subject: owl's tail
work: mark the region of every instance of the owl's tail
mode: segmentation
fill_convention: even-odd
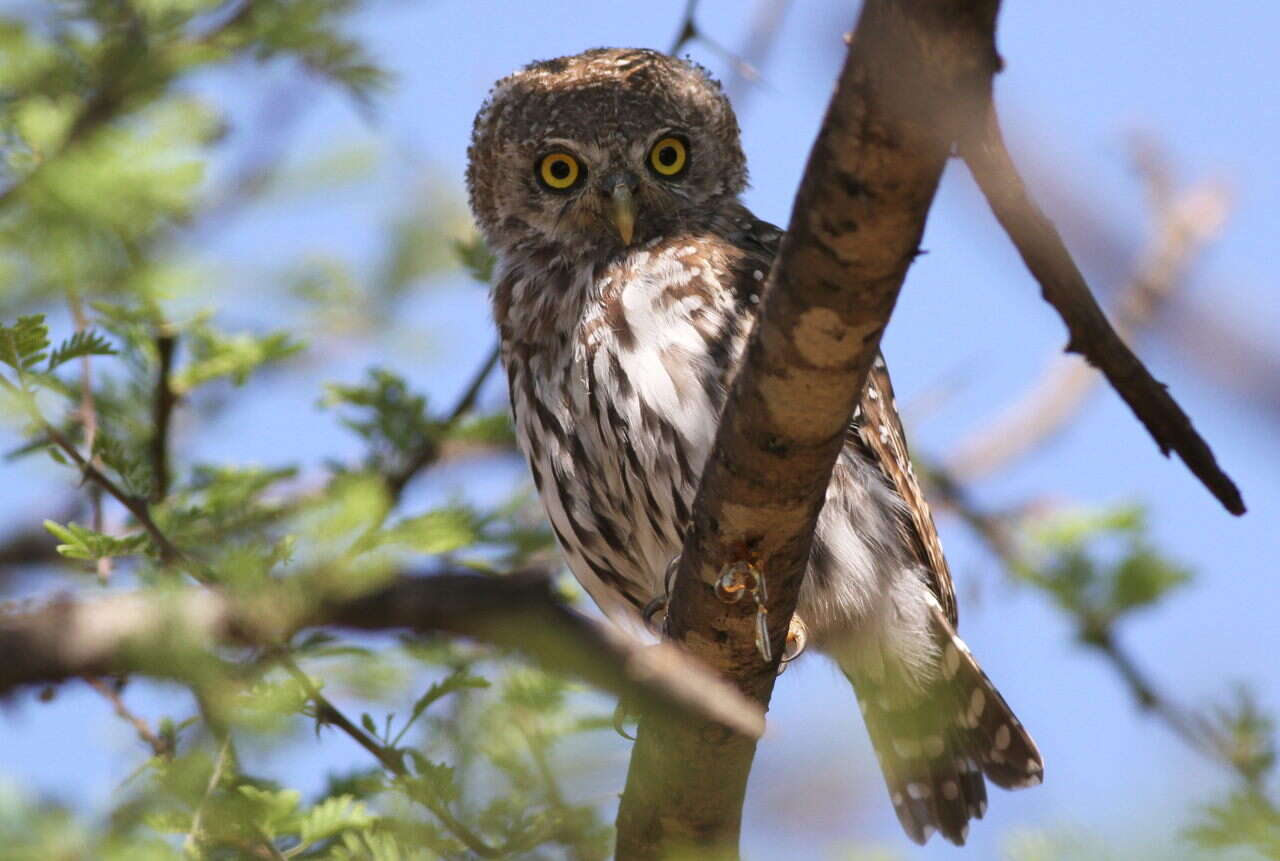
[[[835,657],[853,685],[899,821],[912,840],[923,845],[936,830],[957,846],[965,844],[969,820],[982,818],[988,806],[984,777],[1002,788],[1011,789],[1041,784],[1044,765],[1036,745],[939,609],[934,608],[930,619],[937,659],[936,673],[926,681],[905,679],[905,671],[892,660],[867,660],[866,655],[838,651]]]

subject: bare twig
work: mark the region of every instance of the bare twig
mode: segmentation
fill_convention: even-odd
[[[741,62],[732,64],[733,74],[724,84],[725,92],[733,102],[738,114],[742,116],[746,96],[751,90],[745,85],[759,83],[760,71],[764,66],[782,28],[782,23],[791,5],[791,0],[759,0],[746,40],[737,56]]]
[[[744,561],[762,572],[768,583],[768,633],[773,655],[779,657],[805,571],[814,526],[852,414],[907,270],[916,255],[925,220],[951,147],[973,120],[973,105],[986,104],[998,60],[993,43],[997,0],[930,2],[866,0],[839,81],[809,160],[742,367],[736,375],[700,485],[669,604],[668,633],[762,704],[769,702],[778,661],[763,662],[755,644],[755,614],[747,601],[729,605],[715,598],[714,585],[724,565]],[[662,858],[685,847],[732,853],[737,846],[742,804],[755,744],[702,721],[677,724],[648,717],[642,719],[618,818],[618,858]]]
[[[695,18],[698,4],[698,0],[686,0],[675,38],[668,52],[671,56],[676,54],[689,43],[697,38],[699,34]]]
[[[1150,324],[1174,294],[1195,256],[1220,230],[1227,214],[1228,192],[1220,183],[1201,183],[1174,200],[1168,191],[1168,180],[1158,158],[1147,150],[1138,157],[1138,166],[1145,177],[1156,223],[1154,235],[1133,276],[1116,298],[1115,330],[1126,341]],[[1078,411],[1102,378],[1080,357],[1057,354],[1033,386],[984,427],[959,444],[949,463],[949,471],[957,478],[970,480],[997,470],[1024,455],[1062,428]]]
[[[1211,450],[1194,428],[1188,416],[1118,336],[1093,297],[1054,225],[1030,198],[1005,145],[994,104],[986,102],[985,128],[979,128],[959,141],[961,153],[996,216],[1041,287],[1044,298],[1058,311],[1069,331],[1067,351],[1081,354],[1102,372],[1148,430],[1164,455],[1174,451],[1230,512],[1239,515],[1246,510],[1236,485],[1219,467]]]
[[[86,675],[85,681],[111,704],[116,714],[132,726],[139,738],[151,748],[155,756],[160,757],[171,755],[173,751],[171,743],[153,731],[147,721],[129,709],[116,686],[106,679]]]
[[[696,20],[698,0],[686,0],[685,5],[675,38],[668,53],[674,56],[682,49],[695,40],[700,42],[719,57],[730,64],[737,77],[751,81],[759,79],[759,73],[754,67],[739,55],[730,50],[699,27]]]

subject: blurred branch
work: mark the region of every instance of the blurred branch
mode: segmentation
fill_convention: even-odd
[[[42,526],[11,532],[0,543],[0,586],[20,568],[60,562],[62,558],[56,551],[56,543]],[[63,523],[76,519],[84,514],[83,502],[79,499],[73,499],[60,507],[50,519]]]
[[[151,748],[156,757],[170,756],[173,752],[172,740],[164,738],[154,732],[145,720],[130,710],[124,702],[116,685],[105,679],[86,675],[85,682],[107,700],[112,706],[117,715],[131,725],[140,739]]]
[[[950,150],[975,115],[972,105],[986,104],[998,60],[994,45],[995,0],[949,0],[941,3],[867,0],[798,191],[790,223],[763,294],[761,312],[732,386],[696,498],[668,605],[667,626],[671,638],[734,681],[747,695],[767,707],[832,470],[909,265],[918,253],[924,223]],[[743,800],[756,744],[705,721],[674,722],[647,715],[642,718],[618,815],[617,856],[622,859],[657,858],[692,849],[737,853]],[[767,582],[767,599],[729,604],[717,598],[715,585],[731,564]]]
[[[1244,514],[1245,506],[1236,485],[1218,466],[1211,450],[1196,431],[1187,415],[1118,336],[1099,307],[1053,224],[1030,198],[1005,145],[995,107],[987,101],[985,129],[960,140],[960,151],[998,220],[1040,284],[1044,298],[1057,310],[1070,332],[1066,351],[1079,353],[1100,370],[1150,432],[1164,455],[1175,451],[1183,461],[1232,514]]]
[[[176,335],[159,331],[153,338],[159,361],[152,399],[152,435],[150,441],[150,458],[154,481],[151,498],[152,503],[160,502],[167,496],[170,483],[169,444],[169,429],[173,410],[179,399],[171,384],[171,375],[178,339]]]
[[[1126,342],[1154,320],[1168,304],[1202,246],[1218,234],[1226,218],[1229,202],[1228,190],[1217,182],[1200,183],[1174,199],[1169,192],[1167,173],[1158,155],[1147,148],[1134,155],[1137,167],[1145,178],[1155,223],[1154,234],[1133,275],[1116,299],[1115,330]],[[1077,356],[1055,355],[1039,380],[988,424],[957,445],[956,452],[949,460],[949,472],[959,479],[971,480],[998,470],[1026,454],[1066,425],[1079,411],[1088,395],[1102,379],[1091,366]]]
[[[782,22],[791,7],[791,0],[759,0],[748,34],[738,55],[742,64],[732,64],[733,74],[724,84],[725,91],[733,103],[738,114],[742,116],[746,93],[751,91],[744,85],[759,82],[760,72],[773,48],[782,27]]]
[[[696,20],[698,0],[687,0],[678,27],[677,34],[668,53],[674,56],[691,42],[698,41],[731,65],[736,76],[752,81],[758,79],[759,75],[756,69],[740,56],[728,49],[701,29]]]
[[[538,573],[495,578],[466,572],[402,577],[372,594],[305,610],[293,619],[280,595],[258,594],[252,602],[237,603],[213,588],[190,588],[168,593],[123,593],[89,601],[62,598],[36,611],[0,615],[0,653],[11,657],[0,666],[0,694],[27,685],[59,681],[74,677],[127,671],[164,677],[181,677],[192,670],[188,660],[165,660],[183,650],[177,646],[209,648],[216,644],[272,645],[305,628],[321,626],[373,631],[407,629],[424,634],[443,633],[463,636],[521,653],[550,670],[569,674],[620,696],[638,699],[666,714],[714,719],[754,738],[762,731],[763,717],[757,707],[670,644],[647,648],[574,612],[555,596],[546,577]]]

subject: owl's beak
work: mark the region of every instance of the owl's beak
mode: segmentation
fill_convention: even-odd
[[[625,181],[619,181],[613,187],[610,193],[610,202],[611,218],[622,240],[624,246],[630,245],[634,233],[635,215],[635,208],[632,190]]]

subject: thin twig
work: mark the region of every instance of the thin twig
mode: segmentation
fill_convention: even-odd
[[[128,708],[115,685],[102,678],[90,676],[85,676],[85,682],[111,703],[116,714],[132,726],[140,739],[148,745],[156,757],[164,757],[173,754],[172,743],[154,732],[146,721]]]
[[[375,757],[384,768],[401,778],[409,778],[411,774],[404,764],[400,753],[395,749],[384,746],[349,719],[325,696],[305,672],[288,655],[282,655],[280,659],[286,670],[304,690],[316,709],[316,717],[320,722],[335,726]],[[465,845],[473,852],[483,857],[500,857],[505,854],[504,850],[491,847],[487,842],[454,816],[442,800],[431,796],[415,793],[414,797],[426,806]]]
[[[146,500],[128,493],[83,456],[73,442],[52,425],[45,423],[44,430],[49,437],[80,469],[84,479],[94,482],[124,506],[141,525],[156,546],[162,560],[169,563],[182,562],[190,563],[190,558],[177,548],[158,527],[151,515]]]
[[[996,217],[1040,285],[1044,299],[1056,309],[1070,332],[1066,351],[1079,353],[1105,374],[1109,382],[1155,439],[1162,453],[1176,452],[1186,465],[1232,514],[1244,514],[1245,507],[1238,488],[1218,465],[1211,449],[1197,432],[1186,414],[1115,332],[1093,296],[1054,225],[1032,201],[1006,147],[994,105],[989,100],[982,106],[987,112],[985,126],[959,141],[959,149]]]
[[[387,475],[385,479],[388,494],[392,502],[399,500],[408,484],[422,471],[437,462],[441,454],[441,445],[433,434],[427,437],[401,468]],[[438,434],[444,434],[455,428],[474,408],[483,386],[498,365],[499,351],[495,344],[477,370],[438,430]]]
[[[98,417],[93,392],[92,367],[92,355],[86,354],[80,358],[81,370],[79,412],[84,434],[84,446],[95,466],[102,467],[101,458],[94,453],[98,426]],[[102,501],[102,489],[94,484],[88,491],[91,509],[91,528],[98,533],[105,532]],[[88,323],[79,294],[73,291],[69,294],[68,301],[77,334],[88,329]],[[99,582],[105,585],[110,580],[112,561],[110,557],[99,557],[95,564]]]
[[[686,44],[698,38],[699,32],[696,24],[695,17],[698,4],[698,0],[686,0],[682,14],[675,37],[671,46],[667,53],[675,56]]]
[[[171,374],[178,340],[176,335],[160,331],[155,337],[154,342],[157,352],[158,364],[152,399],[152,435],[150,441],[150,459],[154,481],[150,502],[157,503],[162,502],[168,493],[170,482],[169,447],[169,431],[172,413],[178,401],[178,396],[171,385]]]
[[[697,41],[701,43],[714,53],[730,64],[738,77],[752,81],[759,79],[759,73],[753,66],[740,56],[727,48],[700,28],[695,19],[699,0],[687,0],[685,5],[672,46],[667,53],[674,56],[683,48],[692,42]]]
[[[220,781],[230,754],[231,738],[229,733],[224,736],[203,796],[193,815],[191,827],[183,843],[184,854],[192,855],[198,858],[202,856],[199,846],[203,817],[208,802]]]
[[[754,89],[745,85],[759,83],[760,71],[764,66],[782,29],[782,23],[791,5],[791,0],[760,0],[747,37],[737,56],[740,62],[732,64],[733,74],[724,83],[725,93],[734,104],[737,114],[742,117],[748,94]]]

